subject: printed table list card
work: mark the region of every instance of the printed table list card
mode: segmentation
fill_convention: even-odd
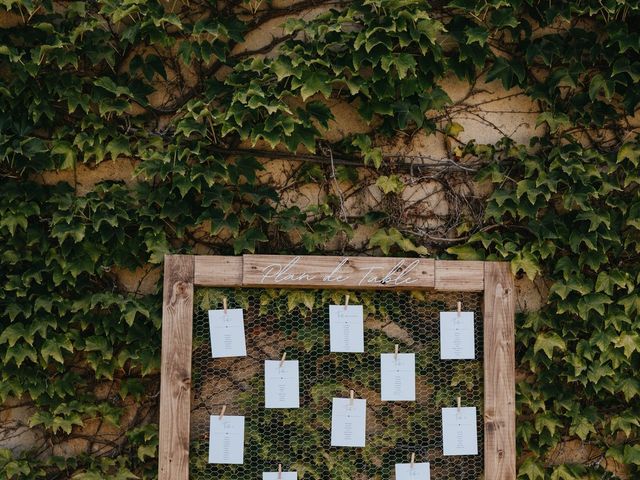
[[[474,321],[474,312],[468,312],[440,312],[440,319],[441,359],[475,359]]]
[[[330,323],[330,352],[340,352],[363,353],[364,349],[363,305],[352,305],[348,306],[342,305],[329,305]]]
[[[296,360],[282,362],[278,360],[267,360],[265,363],[265,408],[299,408],[299,362]]]
[[[445,456],[460,455],[478,455],[477,436],[477,430],[476,407],[465,407],[459,409],[455,408],[442,408],[442,415],[443,441],[443,452]]]
[[[392,353],[388,354],[381,354],[381,400],[386,401],[415,401],[415,354],[409,353],[398,354],[397,359],[395,354]]]
[[[282,471],[280,475],[278,472],[263,472],[263,480],[297,480],[297,472],[286,472]]]
[[[415,463],[413,464],[395,464],[395,480],[430,480],[430,463]]]
[[[356,447],[365,447],[366,422],[366,399],[333,398],[332,411],[331,446]]]
[[[211,415],[210,420],[209,459],[209,463],[222,464],[243,464],[244,437],[244,424],[245,420],[244,416],[224,416],[221,420],[218,415]]]
[[[225,314],[225,310],[208,310],[211,341],[212,358],[235,357],[242,357],[246,356],[246,349],[244,325],[243,313],[243,309],[228,309]]]

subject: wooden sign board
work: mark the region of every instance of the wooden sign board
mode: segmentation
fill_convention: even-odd
[[[482,291],[484,287],[484,275],[485,261],[447,261],[427,259],[380,257],[334,256],[246,255],[242,257],[210,256],[196,256],[194,278],[196,284],[221,287],[308,288],[377,289],[434,289],[444,291]]]
[[[243,264],[243,286],[262,287],[269,285],[297,288],[392,289],[431,288],[435,287],[435,260],[424,259],[345,257],[259,255],[246,258]]]
[[[382,257],[246,255],[241,257],[209,256],[172,256],[165,257],[161,373],[159,453],[159,480],[189,480],[189,449],[192,331],[194,286],[227,287],[349,289],[467,291],[484,291],[484,299],[484,442],[485,478],[493,480],[516,480],[515,416],[515,347],[514,328],[515,294],[512,276],[507,263],[471,261],[444,261],[427,259]]]

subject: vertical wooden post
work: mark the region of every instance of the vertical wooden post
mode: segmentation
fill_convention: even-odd
[[[508,263],[486,262],[484,269],[484,343],[485,427],[485,479],[490,480],[516,480],[515,410],[515,296],[513,279]]]
[[[192,327],[194,286],[194,257],[182,255],[166,255],[164,267],[162,336],[159,436],[159,480],[187,480],[189,476],[189,440],[191,397],[190,393],[191,381]]]

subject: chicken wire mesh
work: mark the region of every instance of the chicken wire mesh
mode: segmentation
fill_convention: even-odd
[[[298,471],[298,479],[339,480],[393,480],[395,463],[409,463],[412,452],[416,454],[416,462],[430,462],[432,480],[474,480],[483,478],[483,383],[482,294],[474,292],[454,293],[440,292],[305,290],[225,289],[204,288],[197,291],[193,330],[190,478],[194,480],[259,480],[265,471],[276,471],[279,463],[285,471]],[[208,465],[209,416],[219,414],[223,405],[227,405],[226,415],[245,415],[245,448],[243,465]],[[455,406],[457,397],[461,397],[463,406],[475,406],[478,410],[478,456],[442,456],[441,408]],[[244,308],[247,357],[212,359],[207,310],[221,308],[223,298],[227,298],[228,308]],[[367,421],[366,448],[330,447],[332,397],[348,397],[352,388],[357,397],[367,399]],[[278,360],[286,350],[288,360],[300,360],[300,409],[264,409],[264,360]],[[396,343],[402,353],[416,353],[416,402],[381,402],[380,397],[380,353],[393,353]],[[463,310],[475,312],[475,338],[476,360],[440,360],[439,312],[456,310],[458,301],[462,302]],[[363,304],[365,319],[365,353],[329,353],[329,304],[342,304],[348,292],[351,304]]]

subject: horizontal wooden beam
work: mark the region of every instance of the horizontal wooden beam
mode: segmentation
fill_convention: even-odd
[[[484,261],[449,261],[435,260],[435,289],[442,291],[482,291],[484,288]]]
[[[195,257],[194,274],[194,282],[196,286],[219,287],[238,287],[242,286],[243,265],[243,257],[239,256],[215,256],[199,255]]]
[[[430,259],[408,258],[350,256],[298,256],[276,255],[244,255],[242,286],[254,287],[323,288],[372,289],[422,289],[434,287],[434,261]]]
[[[194,256],[194,284],[198,286],[217,287],[312,288],[389,289],[434,289],[444,291],[482,291],[484,287],[484,261],[448,261],[419,258],[374,257],[358,256],[300,256],[278,255],[210,256]]]

